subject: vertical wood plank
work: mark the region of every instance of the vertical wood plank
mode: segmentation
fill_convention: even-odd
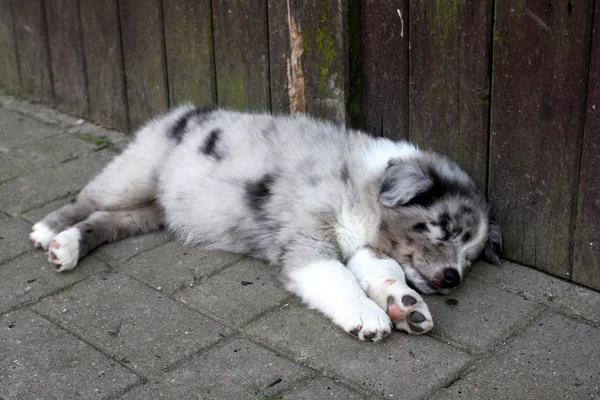
[[[361,116],[363,128],[370,133],[387,137],[408,139],[408,115],[409,31],[409,0],[400,1],[392,0],[361,0],[362,5],[361,20]]]
[[[125,131],[129,128],[128,123],[124,68],[123,64],[117,0],[80,0],[80,8],[84,55],[85,56],[89,104],[89,118],[98,123]]]
[[[52,79],[50,68],[49,52],[46,31],[46,23],[43,6],[41,0],[21,0],[12,2],[18,55],[22,86],[26,96],[34,100],[49,103],[53,101],[53,94]]]
[[[78,0],[45,0],[44,4],[48,29],[48,37],[55,101],[55,105],[64,110],[72,112],[80,116],[87,116],[88,104],[84,62],[82,49]]]
[[[12,93],[18,93],[21,89],[20,77],[19,72],[14,31],[14,23],[12,15],[11,0],[0,0],[0,54],[3,54],[0,58],[0,87]]]
[[[178,104],[189,101],[199,104],[208,105],[216,103],[216,90],[215,81],[211,9],[210,0],[197,1],[193,0],[168,0],[163,2],[163,11],[165,30],[165,38],[169,87],[169,96],[172,104]]]
[[[489,93],[489,83],[490,30],[492,18],[492,0],[473,2],[462,0],[436,1],[432,0],[410,1],[410,103],[410,139],[426,149],[430,149],[447,155],[459,163],[474,179],[481,188],[486,186],[486,166],[488,157]]]
[[[525,1],[497,1],[494,41],[490,174],[489,196],[500,223],[504,230],[505,256],[510,259],[540,268],[555,275],[568,277],[571,268],[569,259],[570,237],[575,200],[575,188],[584,117],[590,22],[592,14],[591,2]]]
[[[303,29],[304,53],[304,68],[307,109],[308,113],[343,124],[348,122],[347,110],[348,88],[348,52],[347,33],[348,0],[305,0],[301,10]]]
[[[291,106],[290,86],[300,99],[300,111],[305,110],[310,114],[342,123],[347,123],[348,75],[347,0],[299,0],[281,1],[269,0],[269,39],[271,63],[270,67],[271,85],[271,94],[274,112],[287,112],[296,107]],[[298,65],[301,69],[301,78],[290,83],[290,62],[296,59],[301,52]],[[290,35],[294,35],[293,40],[297,44],[302,44],[301,49],[292,50]]]
[[[266,0],[260,0],[253,2],[234,0],[216,0],[212,2],[217,88],[217,97],[219,105],[245,110],[270,110],[270,105],[267,7]]]
[[[167,88],[167,81],[165,55],[163,43],[162,13],[160,0],[119,0],[119,7],[121,26],[121,35],[126,78],[126,85],[130,130],[137,129],[150,118],[166,110],[169,104]]]
[[[576,226],[574,238],[574,253],[573,280],[584,285],[600,290],[600,180],[598,176],[600,168],[600,2],[595,1],[594,24],[592,36],[590,67],[588,82],[588,90],[583,147]]]
[[[301,41],[303,26],[300,13],[302,0],[289,0],[289,9],[287,0],[268,0],[268,28],[269,34],[270,80],[271,110],[275,113],[287,113],[296,111],[291,108],[290,93],[290,83],[291,51],[290,37],[293,28]],[[304,55],[302,47],[298,56],[298,68],[304,78],[304,72],[302,67]],[[296,83],[295,90],[300,91],[302,96],[305,95],[303,80],[301,84]]]

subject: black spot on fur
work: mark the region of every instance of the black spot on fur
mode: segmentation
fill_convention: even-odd
[[[348,165],[345,163],[344,163],[340,171],[340,177],[343,183],[346,184],[348,183],[349,179],[349,174]]]
[[[201,123],[206,120],[210,114],[215,110],[211,107],[194,107],[182,115],[170,129],[168,132],[169,137],[173,138],[177,143],[181,142],[185,133],[187,125],[190,119],[199,119]]]
[[[222,133],[222,129],[213,129],[203,143],[200,148],[200,152],[207,156],[212,156],[215,160],[219,161],[222,159],[222,155],[216,150],[216,146]]]
[[[262,211],[265,205],[269,199],[272,194],[271,190],[274,182],[274,177],[269,174],[265,174],[261,179],[255,182],[250,182],[246,184],[246,193],[248,204],[250,208],[256,211]]]
[[[392,239],[391,241],[390,239],[390,243],[393,249],[397,247],[398,246],[398,242]]]
[[[440,216],[438,223],[438,225],[442,226],[443,227],[447,227],[450,223],[450,215],[447,213],[442,213]]]
[[[451,195],[461,195],[467,197],[480,197],[481,195],[474,183],[458,181],[439,173],[435,168],[430,166],[431,167],[423,167],[426,176],[430,179],[432,183],[428,190],[419,193],[404,205],[410,206],[413,205],[418,205],[423,207],[427,207],[433,204],[442,198]]]
[[[85,230],[86,235],[87,234],[89,234],[93,233],[93,229],[89,228]]]
[[[467,243],[472,237],[472,234],[470,232],[466,232],[462,237],[461,240],[463,243]]]
[[[421,233],[429,232],[429,229],[426,224],[421,222],[416,224],[412,227],[413,231],[415,231]]]

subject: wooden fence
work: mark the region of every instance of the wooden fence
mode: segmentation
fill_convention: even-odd
[[[443,152],[461,164],[487,192],[496,217],[504,229],[505,257],[600,290],[600,13],[598,0],[442,0],[0,0],[0,83],[5,90],[123,130],[133,130],[147,118],[185,100],[245,109],[281,111],[301,110],[388,137],[410,139],[423,147]]]

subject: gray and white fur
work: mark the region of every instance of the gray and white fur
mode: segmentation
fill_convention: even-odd
[[[279,266],[285,286],[346,331],[362,339],[380,340],[394,328],[417,334],[426,332],[434,326],[428,308],[419,293],[446,293],[458,285],[469,266],[483,251],[488,258],[497,262],[501,248],[500,229],[488,219],[488,204],[471,179],[453,162],[437,154],[421,151],[411,144],[377,137],[305,116],[277,116],[208,109],[185,104],[153,120],[137,132],[132,143],[80,192],[75,201],[52,213],[34,225],[31,238],[36,246],[47,249],[49,259],[60,272],[72,270],[80,259],[101,244],[165,226],[186,242],[201,247],[249,254]]]

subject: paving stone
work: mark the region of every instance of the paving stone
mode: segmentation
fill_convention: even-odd
[[[470,355],[428,336],[411,336],[397,331],[382,342],[376,343],[359,341],[344,332],[318,313],[298,304],[294,303],[253,323],[247,330],[247,334],[276,348],[296,360],[326,371],[328,375],[348,381],[380,396],[407,399],[422,398],[428,393],[451,382],[471,359]]]
[[[525,298],[538,301],[549,307],[569,314],[573,314],[600,324],[600,292],[580,286],[547,274],[538,270],[509,262],[503,261],[499,267],[481,262],[474,266],[473,277],[489,285],[494,285],[506,291],[518,294]]]
[[[14,159],[6,154],[2,153],[3,149],[0,147],[0,183],[1,183],[24,174],[26,173],[26,170],[18,160]]]
[[[204,281],[206,277],[224,267],[239,261],[243,256],[237,254],[214,251],[206,251],[196,248],[183,245],[177,242],[173,242],[142,254],[132,259],[121,268],[123,272],[156,288],[160,287],[164,293],[171,295],[182,288],[192,286]]]
[[[0,209],[12,214],[37,207],[61,197],[70,194],[76,194],[91,178],[95,176],[115,154],[107,151],[98,151],[87,156],[52,168],[41,170],[8,182],[0,186]]]
[[[30,210],[25,213],[19,215],[21,218],[26,220],[33,224],[43,219],[47,215],[52,212],[60,208],[64,205],[70,202],[70,200],[75,199],[77,193],[73,193],[71,197],[63,198],[46,204],[40,207]]]
[[[33,171],[38,169],[51,167],[78,157],[97,149],[95,145],[70,135],[61,134],[56,136],[42,139],[32,143],[25,144],[11,150],[9,154],[14,158],[18,159],[21,166],[28,171]]]
[[[366,399],[368,398],[352,390],[339,385],[329,378],[321,378],[311,382],[300,389],[289,393],[284,393],[282,399],[289,400],[312,400],[316,399],[349,400],[355,400]]]
[[[236,339],[203,355],[196,357],[188,363],[173,371],[167,373],[156,381],[148,383],[133,390],[119,399],[125,400],[140,399],[148,400],[157,399],[248,399],[263,398],[278,399],[283,398],[277,393],[285,390],[292,383],[296,380],[305,378],[310,374],[310,370],[253,343],[243,339]]]
[[[600,330],[587,324],[582,323],[550,313],[537,321],[512,341],[505,343],[497,354],[476,364],[472,372],[438,394],[433,398],[442,399],[547,399],[570,398],[577,399],[600,397]]]
[[[6,218],[0,217],[0,264],[17,256],[33,249],[33,245],[29,239],[29,234],[31,227],[28,223],[16,218]]]
[[[19,113],[5,109],[0,108],[0,121],[3,121],[0,125],[0,146],[4,149],[8,149],[26,143],[46,137],[58,135],[61,130],[57,127],[41,123]]]
[[[230,331],[225,327],[168,298],[163,294],[121,274],[114,274],[107,277],[93,277],[56,296],[49,297],[33,307],[39,312],[125,363],[134,370],[147,374],[155,374],[177,361],[194,353],[228,335]]]
[[[160,246],[170,240],[172,239],[165,231],[129,237],[119,241],[100,246],[93,254],[93,256],[109,263],[118,262],[129,259],[142,253]]]
[[[82,260],[75,270],[64,273],[57,273],[52,265],[48,262],[45,253],[39,250],[21,256],[0,267],[0,292],[2,296],[0,303],[0,314],[16,306],[31,303],[42,297],[78,282],[93,274],[104,274],[109,272],[108,265],[92,258]]]
[[[118,393],[137,382],[139,378],[133,373],[73,336],[36,314],[28,310],[24,310],[5,315],[0,320],[0,399],[101,399]]]
[[[426,299],[434,320],[434,326],[432,334],[444,340],[448,339],[467,347],[474,351],[484,351],[506,337],[516,328],[536,316],[543,307],[535,302],[526,300],[515,294],[508,293],[490,285],[486,285],[472,279],[466,279],[457,290],[446,296],[428,296]]]
[[[224,271],[212,277],[200,285],[177,293],[189,306],[208,313],[217,319],[238,326],[243,325],[257,315],[276,305],[291,295],[284,290],[282,284],[277,279],[274,268],[262,261],[251,259],[247,259],[237,263]]]

